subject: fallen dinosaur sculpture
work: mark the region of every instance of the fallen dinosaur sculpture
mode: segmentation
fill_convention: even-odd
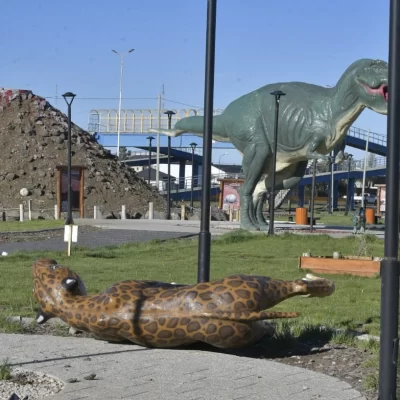
[[[229,104],[222,114],[213,117],[213,140],[231,142],[243,156],[242,166],[245,178],[240,191],[241,209],[241,228],[249,230],[266,230],[268,226],[262,213],[263,201],[266,192],[271,189],[272,179],[272,167],[275,113],[275,99],[270,93],[279,90],[287,94],[280,99],[277,160],[276,167],[276,190],[288,189],[296,185],[304,175],[309,160],[318,159],[330,161],[329,153],[337,147],[344,147],[344,139],[350,127],[364,109],[368,108],[382,114],[387,114],[388,88],[388,64],[382,60],[362,59],[355,62],[348,67],[334,87],[329,88],[301,82],[287,82],[270,84],[243,96]],[[154,129],[149,130],[175,137],[188,132],[201,136],[203,132],[204,116],[191,116],[178,121],[172,130]]]
[[[179,285],[154,281],[136,280],[118,282],[97,295],[85,295],[86,290],[80,277],[67,267],[58,265],[56,261],[48,259],[39,259],[33,265],[34,294],[40,306],[35,320],[41,324],[54,317],[58,317],[76,329],[92,333],[96,338],[109,341],[130,341],[141,346],[166,348],[202,342],[221,348],[237,348],[249,345],[274,334],[274,327],[264,320],[268,319],[297,317],[299,313],[265,311],[286,299],[299,295],[314,297],[322,297],[331,295],[335,288],[331,281],[308,275],[304,279],[292,281],[283,281],[260,276],[236,275],[206,283],[191,285]]]

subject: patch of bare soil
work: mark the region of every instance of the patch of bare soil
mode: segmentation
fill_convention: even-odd
[[[41,215],[47,218],[53,218],[55,205],[57,200],[57,183],[58,167],[67,165],[68,119],[63,113],[49,104],[45,99],[26,90],[0,89],[0,146],[2,153],[2,161],[0,171],[0,210],[7,209],[7,217],[13,218],[18,214],[19,204],[27,204],[30,199],[32,207],[32,215]],[[162,214],[166,207],[165,199],[153,188],[137,176],[136,172],[98,143],[95,137],[72,123],[71,141],[72,145],[72,165],[85,167],[84,174],[84,191],[85,215],[91,218],[95,204],[104,216],[113,215],[117,216],[121,206],[125,204],[128,217],[138,218],[146,213],[149,201],[153,202],[154,210]],[[78,196],[79,183],[73,176],[72,188],[74,197]]]

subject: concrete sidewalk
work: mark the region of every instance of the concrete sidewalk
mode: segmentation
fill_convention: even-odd
[[[128,344],[113,344],[92,339],[34,335],[0,334],[1,358],[8,358],[13,366],[44,373],[51,375],[63,381],[65,385],[62,391],[45,399],[63,400],[100,399],[114,400],[119,399],[148,400],[237,400],[241,399],[256,400],[286,400],[292,398],[298,400],[336,400],[365,399],[361,394],[346,383],[332,377],[297,367],[290,366],[269,360],[256,359],[202,350],[174,350],[150,349]],[[83,379],[90,374],[97,374],[94,380]],[[76,383],[67,383],[72,378],[78,379]]]

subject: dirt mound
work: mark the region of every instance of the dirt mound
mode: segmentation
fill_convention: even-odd
[[[34,95],[31,91],[0,89],[0,144],[2,164],[0,170],[0,209],[18,208],[20,203],[27,203],[28,199],[32,199],[32,210],[46,210],[50,216],[57,201],[57,166],[67,165],[67,151],[68,121],[66,115],[53,107],[42,97]],[[129,215],[145,214],[150,200],[154,203],[154,209],[162,213],[165,211],[165,202],[158,192],[137,176],[135,172],[127,167],[95,140],[94,136],[72,123],[72,164],[85,166],[85,185],[84,189],[85,217],[93,217],[93,206],[97,205],[104,216],[113,212],[116,216],[124,204]]]

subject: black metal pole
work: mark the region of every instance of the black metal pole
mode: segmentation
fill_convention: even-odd
[[[193,198],[194,180],[194,151],[195,147],[193,145],[192,147],[192,167],[191,184],[191,193],[190,202],[191,212],[193,212]]]
[[[150,136],[151,137],[147,137],[148,141],[149,139],[149,152],[148,169],[148,183],[150,186],[151,178],[151,156],[152,140],[155,138]]]
[[[171,219],[171,190],[170,186],[171,178],[171,170],[170,172],[171,166],[170,160],[171,144],[171,138],[169,135],[167,139],[168,143],[167,146],[168,150],[167,151],[168,163],[167,176],[168,174],[167,189],[167,220]],[[171,129],[171,123],[169,120],[169,125],[168,129]]]
[[[170,185],[171,176],[170,173],[170,164],[171,166],[170,160],[171,142],[171,138],[172,137],[168,136],[168,169],[167,173],[168,177],[167,186],[167,220],[171,219],[171,201],[170,196],[171,198]],[[171,127],[171,121],[172,115],[177,114],[173,111],[167,111],[163,114],[167,114],[168,118],[168,128],[170,131]]]
[[[329,198],[329,202],[328,200],[329,205],[329,209],[328,213],[331,214],[333,214],[333,199],[334,193],[333,195],[334,185],[334,162],[332,158],[332,161],[329,162],[330,168],[330,182],[329,187],[330,185]]]
[[[283,91],[278,90],[271,93],[275,98],[275,111],[274,134],[274,145],[272,166],[273,170],[272,171],[272,183],[269,198],[269,230],[268,235],[274,235],[274,220],[275,198],[275,192],[276,170],[277,148],[278,129],[279,109],[280,97],[286,94],[282,92]]]
[[[315,158],[313,161],[313,172],[312,179],[311,196],[310,209],[311,207],[310,226],[310,232],[313,232],[314,218],[314,207],[315,191],[316,177],[316,173],[317,161]]]
[[[213,112],[214,82],[215,52],[216,13],[217,0],[207,0],[207,23],[206,46],[205,86],[204,107],[203,166],[202,188],[201,211],[201,220],[199,236],[198,259],[198,282],[205,282],[210,280],[210,252],[211,244],[210,221],[210,202],[211,180],[212,144]]]
[[[68,147],[68,183],[67,202],[68,200],[67,217],[64,225],[71,225],[74,223],[72,213],[72,145],[71,114],[71,106],[73,101],[76,95],[70,92],[68,92],[63,95],[68,107],[68,139],[67,143]]]
[[[350,177],[351,165],[352,155],[348,155],[347,157],[348,167],[348,171],[346,195],[346,200],[345,215],[347,216],[349,211],[350,205]]]
[[[68,214],[66,222],[66,225],[73,225],[72,208],[72,145],[71,134],[72,136],[71,127],[71,104],[68,104]]]
[[[381,263],[381,310],[380,343],[379,384],[379,400],[396,400],[396,388],[398,349],[399,345],[398,332],[399,288],[399,266],[398,256],[399,234],[399,191],[400,115],[398,108],[400,104],[400,78],[397,72],[400,67],[400,0],[390,0],[389,70],[389,85],[387,147],[386,196],[385,239],[384,259]]]

